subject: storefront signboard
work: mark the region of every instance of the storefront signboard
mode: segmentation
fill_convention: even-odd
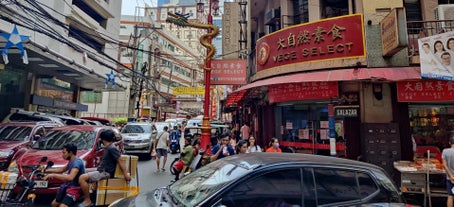
[[[211,60],[211,85],[241,85],[247,83],[246,78],[247,73],[246,66],[246,60],[236,59],[238,60]]]
[[[335,112],[335,116],[338,117],[358,117],[359,113],[359,106],[355,107],[349,106],[347,107],[337,106],[334,108]]]
[[[174,95],[203,95],[205,92],[204,87],[174,87],[173,92]]]
[[[429,102],[446,101],[450,101],[454,100],[454,82],[449,81],[435,80],[416,80],[412,81],[411,80],[407,81],[398,81],[397,86],[398,102]]]
[[[391,56],[395,54],[407,46],[408,42],[407,29],[407,24],[405,12],[403,8],[394,8],[380,23],[381,28],[382,44],[383,56]]]
[[[350,15],[325,19],[318,21],[292,26],[270,34],[258,40],[256,49],[257,61],[257,72],[285,65],[307,62],[340,59],[365,57],[365,43],[363,25],[363,18],[362,14],[354,14]]]
[[[301,83],[294,83],[274,85],[269,85],[269,102],[272,103],[291,101],[306,100],[324,99],[328,99],[338,97],[338,82],[303,82]]]

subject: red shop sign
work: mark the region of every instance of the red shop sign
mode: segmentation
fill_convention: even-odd
[[[449,81],[435,80],[415,80],[413,81],[401,81],[397,82],[397,86],[398,100],[400,102],[422,102],[445,101],[454,101],[454,82]]]
[[[246,60],[211,60],[211,85],[241,85],[247,83],[246,78],[247,73],[246,66]]]
[[[257,65],[257,72],[275,67],[289,64],[313,61],[335,59],[356,58],[365,56],[365,44],[363,24],[363,18],[362,14],[355,14],[345,16],[326,19],[310,23],[302,24],[286,28],[270,34],[258,40],[256,45]]]
[[[327,99],[331,98],[338,97],[338,82],[304,82],[302,83],[294,83],[274,85],[269,85],[269,102],[271,103],[291,101],[306,100],[323,99]]]

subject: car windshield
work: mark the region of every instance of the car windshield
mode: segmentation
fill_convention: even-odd
[[[212,163],[191,173],[170,186],[170,192],[173,196],[175,198],[186,206],[194,206],[209,197],[232,181],[248,173],[253,170],[251,166],[238,164],[238,165],[220,160]]]
[[[127,125],[122,129],[121,133],[151,133],[151,125]]]
[[[77,147],[78,150],[86,150],[90,149],[94,146],[95,140],[95,132],[91,131],[66,130],[65,130],[54,130],[56,131],[51,131],[42,139],[35,143],[32,147],[33,149],[44,150],[61,150],[65,144],[70,143],[74,143]]]
[[[0,141],[27,141],[32,131],[32,129],[31,127],[21,126],[1,126],[0,129]]]
[[[169,126],[168,123],[156,123],[155,125],[157,129],[157,131],[163,131],[165,126]]]

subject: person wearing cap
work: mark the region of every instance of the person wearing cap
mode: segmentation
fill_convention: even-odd
[[[442,151],[442,159],[443,167],[446,173],[447,177],[446,185],[447,189],[448,196],[447,201],[447,207],[453,207],[454,199],[454,171],[453,173],[454,165],[454,136],[451,136],[449,141],[450,147],[451,148],[447,148]]]
[[[126,172],[125,164],[121,160],[121,154],[119,150],[113,143],[115,139],[115,133],[112,129],[108,129],[101,132],[99,136],[104,147],[103,157],[99,166],[96,171],[89,172],[81,175],[79,178],[79,182],[84,198],[83,202],[79,205],[82,207],[94,206],[90,199],[89,190],[89,183],[96,182],[100,180],[109,178],[113,178],[117,164],[119,164],[121,170],[124,176],[124,178],[128,183],[131,179],[130,174]]]

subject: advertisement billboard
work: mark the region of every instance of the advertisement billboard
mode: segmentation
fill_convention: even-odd
[[[444,80],[454,80],[454,31],[443,33],[436,35],[418,39],[419,50],[420,60],[421,74],[422,78]]]

